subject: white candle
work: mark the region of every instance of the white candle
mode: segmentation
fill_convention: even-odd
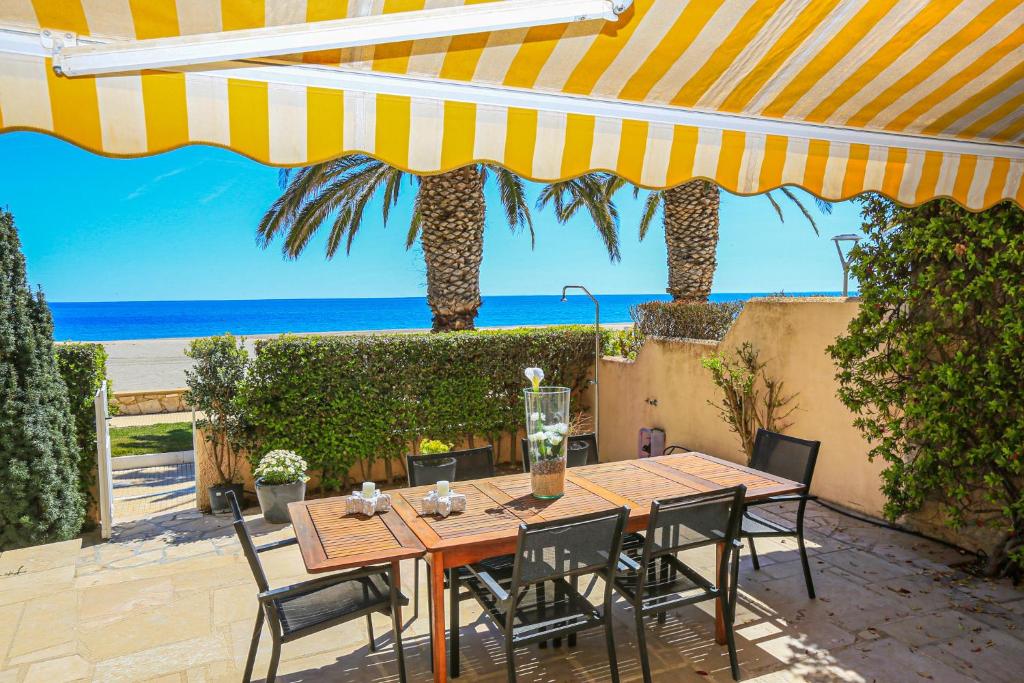
[[[449,481],[445,480],[439,480],[436,485],[436,490],[438,497],[445,497],[449,495],[450,489]]]
[[[375,483],[371,481],[369,482],[364,482],[362,485],[362,494],[364,498],[373,498],[375,491]]]

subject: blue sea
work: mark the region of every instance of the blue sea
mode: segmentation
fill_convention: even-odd
[[[391,298],[226,300],[111,302],[50,302],[55,324],[54,338],[60,341],[106,341],[207,336],[227,332],[239,335],[341,331],[423,329],[431,326],[431,314],[424,298]],[[562,304],[558,295],[528,296],[485,296],[476,323],[478,327],[590,323],[594,321],[594,306],[587,297],[572,295]],[[630,322],[629,306],[651,300],[668,300],[667,294],[629,294],[625,295],[598,295],[602,323]],[[746,300],[764,293],[712,294],[713,301]],[[821,292],[797,294],[834,294]]]

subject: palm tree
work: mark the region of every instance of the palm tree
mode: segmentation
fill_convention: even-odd
[[[668,262],[668,291],[675,301],[698,302],[708,300],[716,265],[716,253],[720,220],[720,189],[715,183],[703,180],[694,180],[669,189],[650,191],[646,197],[641,215],[639,230],[641,240],[645,238],[660,209],[662,215]],[[820,234],[815,219],[798,197],[789,188],[783,187],[778,190],[795,204],[817,234]],[[771,191],[764,194],[782,223],[784,219],[782,207]],[[607,193],[611,195],[628,182],[615,176],[609,182]],[[833,204],[815,197],[815,202],[822,213],[831,214]],[[634,197],[639,196],[640,188],[633,186]]]
[[[483,186],[490,177],[496,182],[507,223],[514,233],[526,228],[534,240],[533,227],[522,179],[501,167],[478,164],[431,176],[411,175],[366,155],[353,155],[299,169],[282,171],[280,179],[283,192],[266,213],[258,226],[258,240],[264,249],[279,235],[284,234],[282,250],[287,258],[298,258],[320,227],[329,223],[325,257],[334,258],[343,243],[347,254],[361,226],[366,207],[378,192],[383,192],[382,214],[385,225],[400,195],[403,181],[415,186],[417,191],[406,243],[408,249],[420,238],[426,264],[427,300],[433,314],[433,331],[471,330],[481,302],[479,284],[486,206]]]

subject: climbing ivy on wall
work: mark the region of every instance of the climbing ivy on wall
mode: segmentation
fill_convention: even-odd
[[[378,459],[392,460],[404,456],[410,443],[425,437],[453,441],[472,436],[494,441],[502,434],[516,432],[523,422],[522,391],[526,384],[523,368],[539,365],[546,371],[545,384],[569,386],[574,389],[574,411],[594,361],[594,340],[592,327],[570,327],[428,334],[316,336],[287,336],[259,342],[239,399],[259,438],[257,455],[278,448],[294,449],[322,474],[324,488],[340,488],[349,469],[358,462],[368,464]]]

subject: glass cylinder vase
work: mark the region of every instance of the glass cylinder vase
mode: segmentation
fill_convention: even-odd
[[[565,473],[567,457],[568,429],[570,402],[570,389],[566,387],[542,387],[536,390],[524,389],[524,395],[528,451],[527,456],[530,460],[531,488],[533,496],[543,499],[552,499],[560,497],[564,494]]]

